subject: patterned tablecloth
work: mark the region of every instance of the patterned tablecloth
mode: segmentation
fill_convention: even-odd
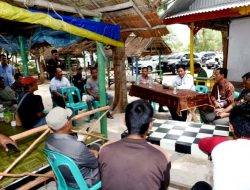
[[[147,86],[149,85],[140,84],[142,85],[132,85],[129,94],[130,96],[134,96],[139,97],[146,100],[152,101],[176,110],[177,113],[180,113],[181,111],[197,107],[205,106],[209,106],[212,105],[208,94],[199,94],[198,92],[189,90],[182,90],[178,89],[176,94],[173,93],[173,90],[163,89],[163,86],[158,84],[154,84],[151,89]]]

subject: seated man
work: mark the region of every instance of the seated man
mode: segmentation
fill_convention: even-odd
[[[152,77],[148,75],[148,69],[147,67],[143,67],[142,70],[142,74],[139,78],[139,83],[142,84],[149,84],[150,82],[154,82],[153,81]],[[158,112],[166,112],[168,111],[164,110],[162,105],[159,105]]]
[[[24,88],[21,82],[21,80],[23,76],[21,73],[16,73],[14,76],[15,81],[12,85],[12,87],[11,85],[12,90],[16,92],[16,96],[18,101],[18,103],[20,99],[18,98],[24,94]]]
[[[223,123],[227,125],[229,125],[229,115],[231,110],[235,105],[250,104],[250,71],[242,76],[244,88],[235,102],[231,104],[227,107],[225,109],[223,108],[216,110],[216,116],[219,118],[215,120],[214,121],[215,124],[219,124]]]
[[[45,118],[44,107],[42,100],[42,97],[39,95],[34,95],[34,91],[38,90],[37,81],[35,78],[31,77],[25,77],[21,79],[21,82],[24,87],[25,93],[20,99],[17,110],[19,116],[23,127],[29,129],[41,126],[46,124]]]
[[[15,111],[17,106],[17,102],[15,93],[9,86],[5,86],[4,78],[0,76],[0,104],[1,104],[6,108],[9,110]]]
[[[215,84],[213,87],[210,97],[212,102],[215,109],[222,108],[226,108],[231,104],[234,102],[234,86],[227,79],[226,80],[228,71],[224,68],[218,68],[215,72]],[[218,125],[227,125],[229,121],[219,120],[217,123],[216,120],[220,118],[216,115],[216,110],[204,110],[202,107],[200,110],[200,115],[204,123]]]
[[[0,146],[2,146],[7,153],[9,150],[7,146],[9,144],[11,144],[17,148],[17,145],[15,141],[14,141],[10,138],[2,134],[0,134]]]
[[[62,71],[60,68],[56,68],[55,77],[53,77],[50,83],[50,89],[52,96],[52,100],[59,106],[63,108],[65,108],[65,103],[63,97],[63,96],[67,96],[62,94],[62,88],[66,87],[70,87],[70,83],[68,79],[67,78],[63,76]],[[66,99],[68,98],[66,97],[65,97]]]
[[[160,190],[166,190],[169,184],[170,176],[170,171],[171,165],[168,153],[157,145],[153,145],[146,141],[146,137],[147,133],[152,127],[153,108],[149,103],[143,100],[138,100],[128,104],[125,113],[125,120],[128,131],[128,136],[116,142],[104,146],[101,150],[99,156],[102,184],[102,189],[107,190]]]
[[[86,90],[89,95],[86,100],[89,108],[90,111],[92,107],[92,102],[95,100],[99,101],[99,94],[98,77],[98,71],[95,67],[91,69],[91,78],[88,78],[86,84]],[[113,96],[107,93],[106,92],[106,97],[109,107],[110,105],[110,110],[112,110],[113,98]],[[107,114],[107,116],[108,118],[113,119],[113,117],[109,111]]]
[[[207,74],[205,70],[203,69],[199,63],[195,63],[194,66],[194,72],[196,73],[198,78],[207,78]],[[198,85],[205,85],[205,82],[198,82]]]
[[[85,180],[89,187],[93,186],[95,184],[100,180],[98,164],[98,159],[93,155],[98,155],[95,153],[90,151],[83,142],[78,141],[76,136],[72,134],[71,129],[72,128],[71,121],[69,120],[73,113],[70,109],[64,109],[60,107],[55,107],[50,111],[46,117],[47,125],[55,132],[49,135],[46,141],[46,148],[53,151],[63,154],[69,157],[75,161],[79,168]],[[66,168],[62,168],[62,172],[68,185],[74,188],[78,187],[71,173]]]
[[[173,85],[169,86],[169,89],[173,90],[174,88],[174,84],[176,84],[178,89],[184,89],[191,90],[195,91],[195,87],[193,81],[193,77],[191,75],[187,74],[185,70],[185,66],[183,65],[177,65],[177,70],[178,74],[174,79],[173,81]],[[172,109],[169,109],[170,112],[173,120],[184,121],[186,121],[187,117],[187,115],[188,111],[186,110],[181,112],[181,115],[178,115],[175,110],[171,108]]]
[[[213,137],[205,138],[200,140],[199,145],[200,149],[204,151],[205,153],[210,154],[213,162],[213,173],[214,189],[230,190],[234,190],[238,189],[241,190],[245,189],[249,189],[250,185],[250,175],[248,171],[250,170],[250,166],[249,162],[250,158],[250,126],[250,109],[249,105],[240,105],[234,107],[231,111],[229,118],[230,124],[230,128],[234,135],[234,139],[231,139],[223,137]]]
[[[84,86],[86,83],[86,79],[83,78],[82,73],[83,69],[84,68],[80,67],[76,69],[78,70],[77,71],[76,75],[73,76],[73,80],[72,81],[75,87],[77,87],[79,89],[81,97],[82,97],[82,96],[84,92]]]

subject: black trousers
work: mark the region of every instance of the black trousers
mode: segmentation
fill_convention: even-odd
[[[171,116],[173,120],[182,121],[186,121],[188,112],[187,110],[183,111],[182,111],[180,116],[178,115],[175,109],[169,109],[169,110],[171,114]]]

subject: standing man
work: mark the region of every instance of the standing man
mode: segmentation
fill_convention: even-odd
[[[14,77],[15,72],[13,66],[7,63],[7,58],[5,54],[1,54],[0,57],[1,62],[0,69],[0,76],[2,76],[4,78],[5,86],[11,87],[11,86],[14,82],[13,75]]]
[[[56,49],[52,49],[51,52],[51,57],[48,61],[46,65],[47,71],[49,73],[50,81],[55,75],[56,68],[58,68],[60,64],[59,59],[58,61],[59,56],[58,51]]]
[[[62,88],[66,87],[70,87],[70,83],[68,79],[67,78],[63,76],[62,71],[60,68],[56,68],[55,77],[54,76],[50,83],[50,89],[53,101],[59,106],[63,108],[65,108],[65,103],[63,97],[63,95],[67,99],[66,95],[64,95],[62,93]]]
[[[168,153],[157,145],[153,145],[146,141],[147,132],[152,128],[153,107],[149,103],[143,100],[137,100],[127,105],[125,113],[125,120],[128,131],[128,136],[116,142],[104,146],[101,150],[99,156],[99,160],[101,173],[102,185],[102,190],[166,190],[169,184],[170,178],[170,171],[171,165]]]
[[[210,97],[214,107],[216,108],[214,109],[226,108],[231,105],[234,101],[234,86],[225,78],[227,78],[227,74],[228,72],[226,68],[218,68],[215,72],[214,77],[215,75],[215,84],[213,87]],[[207,110],[203,110],[201,107],[200,111],[200,115],[204,123],[210,124],[214,124],[213,122],[217,119],[220,117],[216,116],[217,111],[215,110],[210,110],[212,111]],[[220,125],[228,125],[228,120],[227,122],[221,121]]]
[[[195,85],[194,87],[193,77],[185,72],[185,66],[183,65],[177,65],[177,70],[178,74],[174,80],[173,81],[173,85],[168,87],[172,90],[174,89],[174,84],[176,84],[178,89],[184,89],[191,90],[195,91]],[[184,121],[186,121],[187,117],[187,115],[188,111],[186,110],[181,112],[181,115],[178,115],[175,109],[170,108],[169,110],[171,114],[173,120]]]
[[[99,101],[99,94],[98,77],[98,69],[94,67],[95,68],[91,68],[91,78],[88,78],[86,84],[86,90],[89,95],[87,98],[86,102],[87,102],[89,110],[91,110],[92,106],[92,102],[95,100]],[[113,96],[107,93],[106,94],[106,99],[108,103],[109,107],[110,105],[110,110],[112,110],[113,98]],[[109,119],[113,119],[113,117],[109,111],[107,114],[107,116]]]
[[[42,97],[39,95],[34,95],[34,91],[38,90],[37,80],[35,78],[31,77],[25,77],[21,79],[21,82],[24,87],[25,93],[21,98],[20,96],[20,102],[19,102],[17,111],[18,113],[23,127],[29,129],[41,126],[46,124],[45,118],[44,107],[42,100]]]
[[[154,82],[153,81],[152,77],[148,75],[148,69],[147,67],[143,67],[142,70],[142,74],[139,78],[139,83],[142,84],[149,84],[150,82]],[[162,105],[159,105],[158,112],[166,112],[168,111],[164,110]]]

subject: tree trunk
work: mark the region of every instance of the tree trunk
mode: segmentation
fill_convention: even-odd
[[[113,104],[113,111],[116,113],[123,113],[128,103],[127,96],[126,78],[125,61],[125,48],[113,47],[112,51],[112,55],[114,66],[114,76],[115,92],[115,96]]]
[[[43,83],[45,79],[44,69],[45,65],[45,61],[43,56],[41,55],[37,58],[38,60],[38,64],[40,72],[40,79],[41,83]]]

